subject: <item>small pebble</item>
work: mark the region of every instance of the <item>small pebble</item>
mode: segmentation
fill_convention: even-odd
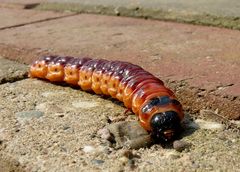
[[[135,169],[136,168],[135,161],[132,159],[131,158],[128,162],[128,166],[129,165],[131,169]]]
[[[198,119],[194,121],[199,125],[199,127],[203,129],[216,130],[222,130],[224,129],[224,125],[220,123],[215,122],[207,121],[201,119]]]
[[[128,163],[129,159],[126,157],[122,157],[118,159],[120,160],[118,161],[122,162],[123,165],[126,165]]]
[[[96,152],[102,154],[103,153],[108,154],[112,151],[108,148],[110,147],[103,146],[99,146],[96,148]]]
[[[96,165],[101,165],[105,162],[103,160],[93,159],[91,162]]]
[[[92,108],[100,105],[98,104],[100,103],[96,102],[88,101],[90,102],[86,101],[74,101],[73,103],[72,101],[72,106],[76,108],[80,108],[87,109]]]
[[[171,152],[173,151],[169,152],[166,154],[166,157],[170,158],[168,159],[174,160],[180,158],[180,156],[178,152]]]
[[[46,91],[41,94],[41,95],[45,97],[53,97],[57,95],[63,95],[67,93],[63,91]]]
[[[58,114],[58,117],[62,118],[63,116],[64,118],[64,114]]]
[[[64,125],[63,130],[67,130],[70,129],[70,126],[65,126]]]
[[[115,142],[114,136],[113,136],[107,128],[102,128],[104,129],[100,129],[97,133],[102,139],[107,140],[111,142]]]
[[[111,124],[107,127],[114,137],[117,147],[125,147],[133,149],[139,149],[143,147],[146,147],[152,144],[152,139],[151,141],[150,136],[147,131],[143,129],[137,121],[121,121],[123,122],[119,122]]]
[[[42,117],[44,113],[40,111],[36,111],[32,110],[33,111],[27,111],[17,112],[16,115],[18,118],[32,118],[35,117],[33,118],[38,118]]]
[[[123,156],[129,159],[132,159],[134,156],[132,152],[133,151],[128,150],[124,150],[122,154]]]
[[[185,141],[177,140],[173,142],[173,147],[176,151],[180,152],[184,150],[189,148],[191,145],[191,144]]]
[[[91,153],[95,152],[96,149],[92,146],[86,145],[88,146],[84,146],[83,149],[83,151],[86,153]]]
[[[37,111],[33,110],[31,111],[27,111],[17,112],[16,115],[18,121],[20,122],[24,122],[33,118],[39,118],[43,116],[44,114],[45,113],[41,111]]]
[[[171,160],[175,160],[181,157],[179,156],[181,155],[175,154],[170,154],[169,157]]]

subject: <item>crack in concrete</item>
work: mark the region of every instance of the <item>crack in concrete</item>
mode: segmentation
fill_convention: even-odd
[[[30,22],[27,22],[23,23],[10,26],[2,27],[1,26],[0,31],[8,29],[16,28],[19,27],[33,24],[40,23],[48,21],[60,19],[74,16],[79,15],[79,13],[73,13],[75,14],[70,14],[62,16],[57,17],[53,17],[45,19],[38,20]]]
[[[234,84],[232,83],[229,84],[216,86],[216,91],[219,90],[221,90],[228,87],[234,86]]]
[[[196,92],[198,97],[205,97],[206,94],[210,94],[216,96],[220,96],[224,99],[226,99],[230,101],[238,101],[240,100],[240,96],[225,95],[221,95],[218,91],[222,91],[220,90],[231,87],[235,85],[236,84],[230,83],[232,84],[220,85],[215,87],[217,88],[210,90],[208,90],[200,88],[195,88],[197,89]]]
[[[32,3],[24,5],[24,9],[33,9],[40,5],[40,3]]]
[[[18,63],[14,61],[8,60],[4,58],[0,55],[0,65],[1,63],[0,72],[0,85],[3,84],[7,83],[11,83],[26,79],[27,77],[28,79],[28,69],[26,65]]]
[[[22,75],[17,76],[13,77],[2,78],[0,81],[0,85],[7,83],[12,83],[26,79],[28,79],[28,72],[27,72]]]

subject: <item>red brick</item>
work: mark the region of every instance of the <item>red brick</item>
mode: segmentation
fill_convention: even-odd
[[[46,19],[58,17],[66,15],[67,14],[62,13],[48,12],[44,12],[31,10],[13,9],[4,8],[0,8],[1,12],[0,13],[0,30],[7,27],[11,27],[17,25],[25,24],[38,21],[41,20],[46,20]]]
[[[228,94],[239,97],[240,95],[239,89],[230,89],[235,87],[240,83],[240,79],[239,75],[240,71],[240,33],[239,31],[210,27],[198,26],[160,21],[146,20],[118,17],[102,16],[82,14],[76,16],[28,25],[21,27],[8,30],[4,30],[0,32],[0,49],[3,55],[29,63],[40,54],[56,54],[77,56],[86,55],[98,58],[129,61],[142,66],[147,70],[165,80],[185,81],[192,87],[200,88],[213,93],[221,91],[221,94]],[[218,90],[221,87],[227,87],[227,89]]]

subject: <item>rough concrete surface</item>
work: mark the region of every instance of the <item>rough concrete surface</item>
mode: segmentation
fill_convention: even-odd
[[[217,2],[214,0],[202,0],[198,1],[190,0],[167,0],[169,1],[161,0],[153,0],[149,1],[145,0],[120,0],[122,1],[114,0],[90,0],[92,1],[84,0],[0,0],[0,3],[19,4],[28,5],[26,4],[40,3],[38,4],[45,3],[55,2],[60,3],[72,3],[79,4],[96,6],[101,5],[106,7],[109,6],[122,7],[126,7],[137,8],[135,7],[144,8],[148,8],[155,9],[159,8],[166,9],[166,11],[176,10],[183,11],[196,14],[199,13],[204,13],[211,14],[217,16],[226,16],[239,17],[240,15],[240,4],[238,0],[218,0]]]
[[[238,0],[218,0],[217,2],[214,0],[202,0],[198,1],[190,0],[153,0],[149,1],[145,0],[120,0],[122,1],[114,0],[90,0],[92,1],[84,0],[48,0],[44,2],[55,2],[64,3],[68,2],[93,5],[97,6],[98,5],[110,6],[125,7],[132,7],[147,8],[158,9],[156,8],[168,9],[165,11],[172,10],[176,10],[183,11],[191,13],[206,13],[211,14],[217,16],[230,16],[239,17],[240,15],[240,4]]]
[[[37,6],[38,9],[63,11],[66,10],[78,12],[89,13],[105,14],[110,15],[127,16],[144,18],[148,18],[173,21],[183,22],[195,24],[211,25],[214,26],[231,28],[236,29],[240,29],[240,18],[239,20],[240,12],[240,4],[238,0],[218,0],[217,2],[214,0],[203,0],[199,1],[189,0],[154,0],[150,1],[144,0],[125,0],[121,1],[115,0],[90,0],[92,1],[84,0],[48,0],[48,1]]]
[[[110,144],[102,140],[96,133],[105,126],[109,125],[109,119],[113,121],[124,114],[124,108],[107,99],[103,99],[98,96],[89,94],[73,88],[54,85],[40,80],[30,79],[0,85],[0,118],[0,143],[1,159],[0,166],[8,167],[9,171],[15,169],[27,171],[126,171],[130,170],[137,171],[202,171],[210,170],[217,171],[238,171],[240,162],[239,156],[240,150],[239,146],[240,142],[239,133],[231,129],[227,129],[224,124],[198,119],[194,121],[190,119],[185,121],[185,131],[181,140],[187,142],[189,146],[180,152],[170,147],[166,149],[158,145],[154,145],[149,148],[143,148],[136,150],[116,149]],[[136,120],[134,115],[128,115],[124,121]]]
[[[19,4],[26,5],[31,4],[52,3],[50,2],[63,3],[73,3],[77,4],[97,6],[101,5],[106,7],[110,6],[114,7],[114,6],[119,8],[124,7],[136,8],[137,7],[142,8],[159,9],[157,8],[164,9],[167,11],[176,10],[183,11],[196,14],[198,13],[202,13],[211,14],[217,16],[221,16],[238,17],[240,16],[239,7],[240,9],[240,4],[238,0],[218,0],[217,2],[214,0],[202,0],[198,1],[190,0],[170,0],[166,1],[162,0],[153,0],[149,1],[145,0],[120,0],[122,1],[114,0],[90,0],[92,1],[84,0],[0,0],[1,5],[2,4]]]

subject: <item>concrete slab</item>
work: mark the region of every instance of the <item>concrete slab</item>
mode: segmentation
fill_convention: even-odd
[[[238,0],[218,0],[217,2],[214,0],[203,0],[199,1],[189,0],[150,0],[152,1],[144,0],[123,0],[121,1],[115,0],[54,0],[49,0],[45,3],[41,3],[38,8],[42,9],[53,10],[66,10],[82,12],[103,14],[112,15],[116,15],[136,17],[149,18],[164,20],[169,20],[174,21],[191,23],[196,24],[200,24],[217,26],[238,29],[240,29],[240,4]]]
[[[82,5],[86,5],[98,7],[100,5],[106,7],[104,8],[110,7],[115,8],[121,10],[121,8],[131,8],[137,10],[146,9],[150,9],[155,10],[160,9],[164,11],[178,11],[183,13],[196,14],[200,15],[201,14],[205,14],[217,16],[240,17],[240,4],[238,0],[218,0],[217,4],[215,0],[203,0],[199,1],[189,0],[167,0],[169,1],[161,0],[154,0],[150,1],[144,0],[120,0],[122,1],[114,0],[90,0],[92,1],[84,0],[0,0],[0,3],[19,4],[27,5],[28,4],[32,4],[57,3],[62,3],[66,5],[66,3],[70,4],[71,3]]]
[[[185,120],[185,135],[182,141],[187,142],[190,146],[185,150],[178,152],[171,148],[164,149],[159,145],[155,145],[150,148],[136,150],[114,149],[111,145],[104,142],[96,135],[97,131],[108,124],[109,119],[113,120],[122,116],[125,109],[109,100],[74,89],[67,87],[58,86],[43,81],[31,79],[27,79],[17,82],[4,84],[0,85],[0,127],[0,159],[7,159],[8,161],[0,161],[0,167],[8,165],[5,169],[11,171],[17,168],[24,171],[127,171],[131,170],[138,171],[171,171],[191,169],[202,171],[211,170],[235,171],[240,168],[239,146],[240,142],[239,134],[231,129],[227,130],[225,125],[215,122],[205,121],[199,118],[194,122],[191,120]],[[129,115],[125,121],[134,120],[135,116]]]
[[[1,66],[0,71],[0,84],[2,84],[8,82],[13,82],[19,80],[21,80],[27,77],[27,72],[28,70],[27,65],[25,65],[8,60],[4,59],[0,56],[0,62]]]
[[[36,22],[40,22],[43,21],[57,18],[70,15],[68,14],[70,13],[59,13],[48,11],[50,12],[44,12],[32,10],[13,9],[5,8],[1,8],[0,19],[1,17],[0,24],[0,30],[25,25]]]
[[[46,2],[53,2],[64,3],[68,2],[84,4],[89,5],[96,5],[94,6],[101,5],[106,6],[125,7],[129,7],[134,8],[139,7],[140,9],[145,8],[157,9],[158,8],[167,10],[165,11],[173,10],[171,11],[178,10],[187,13],[201,14],[202,13],[211,14],[217,16],[240,16],[240,5],[239,1],[235,0],[219,0],[216,4],[216,1],[212,0],[203,0],[199,1],[189,0],[167,0],[169,1],[161,0],[154,0],[150,1],[144,0],[134,0],[136,1],[128,0],[124,0],[120,1],[116,0],[90,0],[92,1],[84,0],[49,0]]]

